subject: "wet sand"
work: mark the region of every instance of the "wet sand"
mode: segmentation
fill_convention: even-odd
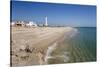
[[[11,40],[11,56],[12,60],[11,58],[12,66],[14,67],[18,66],[22,66],[41,65],[46,64],[45,61],[45,55],[48,48],[48,47],[58,40],[59,40],[63,37],[65,33],[68,33],[72,31],[74,29],[70,27],[35,27],[37,28],[31,27],[12,27],[11,35],[12,33]]]

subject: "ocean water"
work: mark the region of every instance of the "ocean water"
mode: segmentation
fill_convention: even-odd
[[[55,49],[53,49],[53,50],[49,55],[47,62],[49,64],[53,64],[66,63],[70,63],[83,62],[87,62],[96,61],[96,28],[94,27],[79,27],[81,28],[76,28],[76,31],[73,32],[69,34],[67,34],[64,36],[64,40],[60,42],[55,43],[57,44],[57,45]]]

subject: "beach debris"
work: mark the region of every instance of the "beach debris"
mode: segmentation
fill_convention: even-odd
[[[29,58],[29,55],[27,55],[19,57],[23,60],[25,60]]]
[[[23,46],[18,50],[23,51],[25,51],[27,53],[32,53],[34,49],[35,50],[36,49],[32,47],[31,48],[28,44],[27,46]]]
[[[32,53],[33,49],[30,48],[28,44],[25,49],[25,52],[30,53]]]

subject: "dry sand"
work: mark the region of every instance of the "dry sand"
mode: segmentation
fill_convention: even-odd
[[[73,28],[67,27],[52,27],[54,28],[48,27],[35,27],[37,28],[29,27],[12,27],[11,36],[11,63],[13,64],[11,64],[13,67],[18,66],[23,66],[34,65],[38,65],[45,64],[44,58],[45,56],[45,54],[48,48],[48,46],[52,45],[52,43],[56,42],[58,40],[62,38],[60,37],[63,37],[65,33],[67,33],[71,31],[72,29],[73,31]]]

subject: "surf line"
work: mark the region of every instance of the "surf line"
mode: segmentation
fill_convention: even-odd
[[[54,44],[48,47],[46,54],[44,59],[46,64],[48,63],[48,59],[52,57],[53,56],[50,56],[52,52],[56,49],[57,43],[55,42]]]
[[[48,64],[48,59],[53,58],[55,57],[51,56],[51,54],[56,48],[58,44],[58,42],[62,42],[65,40],[65,35],[66,37],[65,33],[66,35],[66,31],[63,36],[62,35],[60,41],[59,40],[55,42],[51,45],[49,46],[46,52],[44,59],[45,64]]]

